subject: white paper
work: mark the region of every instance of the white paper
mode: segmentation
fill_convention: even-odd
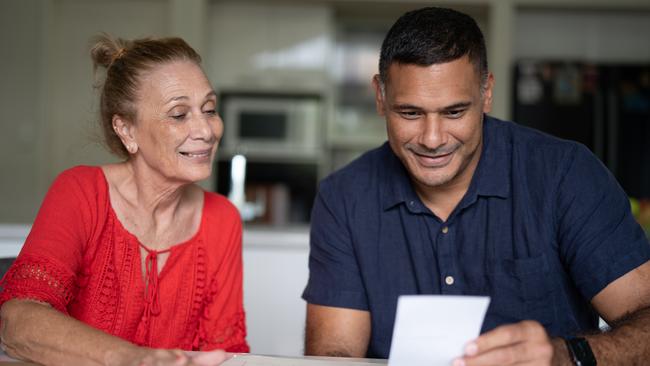
[[[385,360],[364,359],[350,358],[322,357],[286,357],[270,356],[252,355],[240,354],[221,364],[221,366],[378,366],[385,365]]]
[[[449,366],[455,358],[462,356],[466,343],[476,338],[480,333],[481,326],[490,301],[489,297],[434,295],[399,296],[389,361],[389,366]]]

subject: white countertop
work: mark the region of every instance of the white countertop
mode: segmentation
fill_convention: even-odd
[[[288,249],[295,248],[306,248],[309,244],[309,227],[305,225],[301,226],[276,227],[270,226],[248,226],[244,225],[243,238],[243,243],[244,249],[261,247],[266,248],[284,248]]]
[[[4,224],[0,224],[0,258],[16,257],[18,254],[29,232],[31,225],[27,224]]]
[[[309,228],[305,226],[282,227],[262,226],[251,226],[249,227],[244,226],[243,241],[244,248],[276,248],[280,249],[303,248],[307,247],[309,242]],[[0,225],[0,258],[15,257],[17,256],[31,228],[31,224],[8,224],[4,223]]]

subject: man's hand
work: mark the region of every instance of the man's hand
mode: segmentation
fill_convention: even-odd
[[[455,360],[453,366],[486,366],[497,365],[501,366],[514,365],[543,365],[562,364],[561,358],[554,360],[554,342],[558,348],[565,347],[561,341],[553,342],[548,336],[543,326],[535,321],[523,321],[518,323],[500,326],[482,335],[466,345],[463,357]]]

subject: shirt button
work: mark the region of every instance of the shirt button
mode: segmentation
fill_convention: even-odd
[[[454,280],[453,276],[447,276],[445,279],[445,283],[448,285],[452,285],[454,284]]]
[[[442,231],[443,235],[444,234],[448,233],[449,230],[447,226],[444,226],[441,231]],[[453,279],[452,280],[453,282]]]

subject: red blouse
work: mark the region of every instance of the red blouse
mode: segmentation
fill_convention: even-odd
[[[28,298],[48,303],[58,310],[99,329],[137,344],[157,348],[178,348],[186,350],[224,349],[233,352],[248,352],[242,296],[241,222],[238,212],[223,196],[206,192],[199,230],[192,238],[169,249],[169,257],[159,274],[147,270],[147,282],[143,277],[139,240],[122,226],[110,204],[107,181],[100,167],[79,166],[62,172],[50,188],[19,256],[2,280],[1,304],[12,298]],[[145,261],[147,267],[156,268],[157,252],[149,252]]]

